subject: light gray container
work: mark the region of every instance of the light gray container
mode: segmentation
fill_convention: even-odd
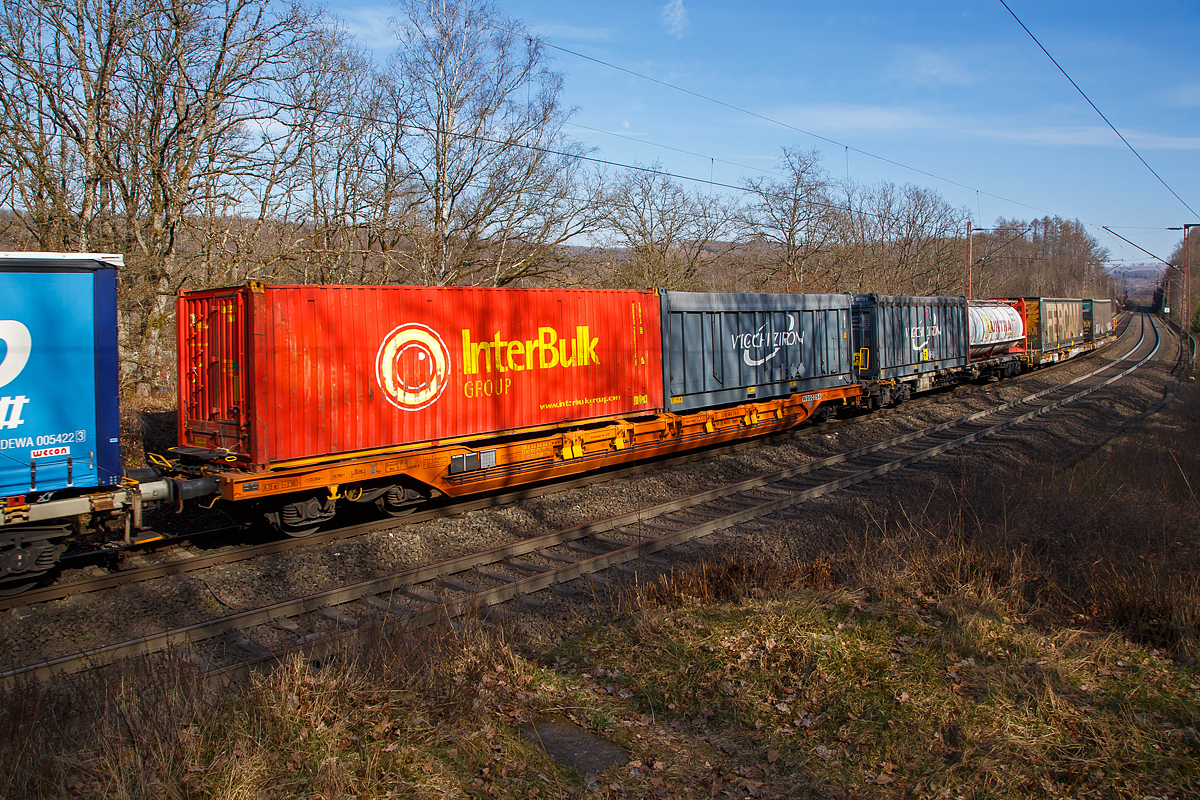
[[[1085,340],[1093,344],[1103,341],[1112,335],[1114,327],[1113,322],[1113,305],[1111,300],[1083,299],[1084,331]]]
[[[665,404],[670,412],[681,412],[778,397],[853,384],[850,332],[850,295],[840,294],[795,295],[736,293],[690,293],[661,290],[663,372]]]

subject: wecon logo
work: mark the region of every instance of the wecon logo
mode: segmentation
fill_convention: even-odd
[[[440,336],[429,327],[416,323],[407,323],[396,328],[383,340],[377,355],[377,381],[389,402],[405,411],[421,410],[436,401],[445,389],[449,368],[449,353]]]
[[[7,385],[17,378],[27,364],[31,351],[31,336],[27,327],[17,320],[0,320],[0,339],[4,342],[5,352],[0,364],[0,387]],[[0,397],[0,429],[14,429],[23,423],[22,410],[29,401],[23,394],[16,397],[8,396]]]

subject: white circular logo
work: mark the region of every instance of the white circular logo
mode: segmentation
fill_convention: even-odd
[[[395,328],[382,342],[377,355],[376,371],[377,381],[388,401],[402,410],[413,411],[423,409],[437,400],[445,389],[449,367],[449,353],[440,336],[427,326],[415,323],[408,323]]]
[[[0,387],[7,385],[21,373],[27,362],[31,351],[31,336],[27,327],[19,321],[13,320],[0,320],[0,340],[5,341],[6,349],[4,357],[0,362]]]

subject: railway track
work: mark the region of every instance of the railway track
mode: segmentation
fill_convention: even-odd
[[[204,537],[232,531],[247,531],[253,524],[175,535],[151,536],[133,544],[64,556],[60,561],[61,570],[75,570],[124,562],[130,557],[156,558],[156,563],[111,568],[106,574],[59,582],[13,595],[0,597],[0,611],[36,604],[278,554],[352,538],[370,532],[383,532],[431,520],[517,503],[528,499],[738,452],[768,444],[820,434],[825,435],[871,420],[898,413],[898,409],[884,409],[872,415],[828,422],[795,430],[697,450],[665,458],[648,460],[628,466],[601,470],[587,475],[526,487],[516,491],[496,493],[424,509],[398,519],[371,518],[361,523],[328,529],[306,537],[277,539],[256,545],[230,546],[209,553],[193,544]],[[933,398],[923,398],[909,403],[909,408],[932,402]],[[963,391],[971,392],[979,387],[966,387]]]
[[[211,673],[222,674],[276,659],[291,651],[333,646],[364,622],[418,625],[521,598],[555,586],[572,593],[569,583],[585,577],[601,580],[600,572],[683,545],[692,540],[759,521],[775,521],[793,514],[802,503],[971,445],[1077,401],[1124,378],[1151,361],[1163,345],[1155,322],[1142,316],[1140,340],[1124,357],[1071,381],[1013,401],[842,454],[626,514],[391,575],[240,612],[204,622],[0,673],[0,681],[45,677],[110,663],[127,657],[176,649],[199,661]]]
[[[275,539],[257,544],[214,548],[196,547],[195,542],[218,534],[245,532],[252,528],[251,523],[177,535],[152,534],[133,544],[64,556],[59,562],[62,571],[104,568],[104,573],[57,581],[49,585],[0,598],[0,611],[241,562],[351,538],[370,532],[383,532],[439,518],[507,505],[535,497],[711,458],[773,443],[815,435],[826,435],[869,421],[905,413],[945,399],[945,391],[907,401],[904,407],[879,410],[870,415],[826,422],[818,426],[810,425],[791,431],[703,449],[663,459],[657,459],[510,492],[494,493],[421,510],[399,519],[370,518],[362,522],[325,530],[308,537]],[[987,385],[962,385],[951,390],[957,398],[983,390]],[[1072,362],[1063,362],[1036,373],[1043,376]]]

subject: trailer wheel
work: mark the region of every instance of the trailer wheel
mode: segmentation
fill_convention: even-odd
[[[0,596],[15,596],[29,589],[57,564],[59,558],[67,548],[66,539],[71,532],[67,526],[23,527],[6,529],[7,535],[0,539]]]
[[[267,514],[267,517],[280,532],[295,538],[307,537],[317,531],[320,525],[334,517],[334,510],[326,508],[316,496],[286,504],[276,513]]]
[[[426,497],[418,490],[408,487],[398,487],[391,488],[375,500],[377,508],[384,513],[392,517],[403,517],[412,514],[418,506]]]

